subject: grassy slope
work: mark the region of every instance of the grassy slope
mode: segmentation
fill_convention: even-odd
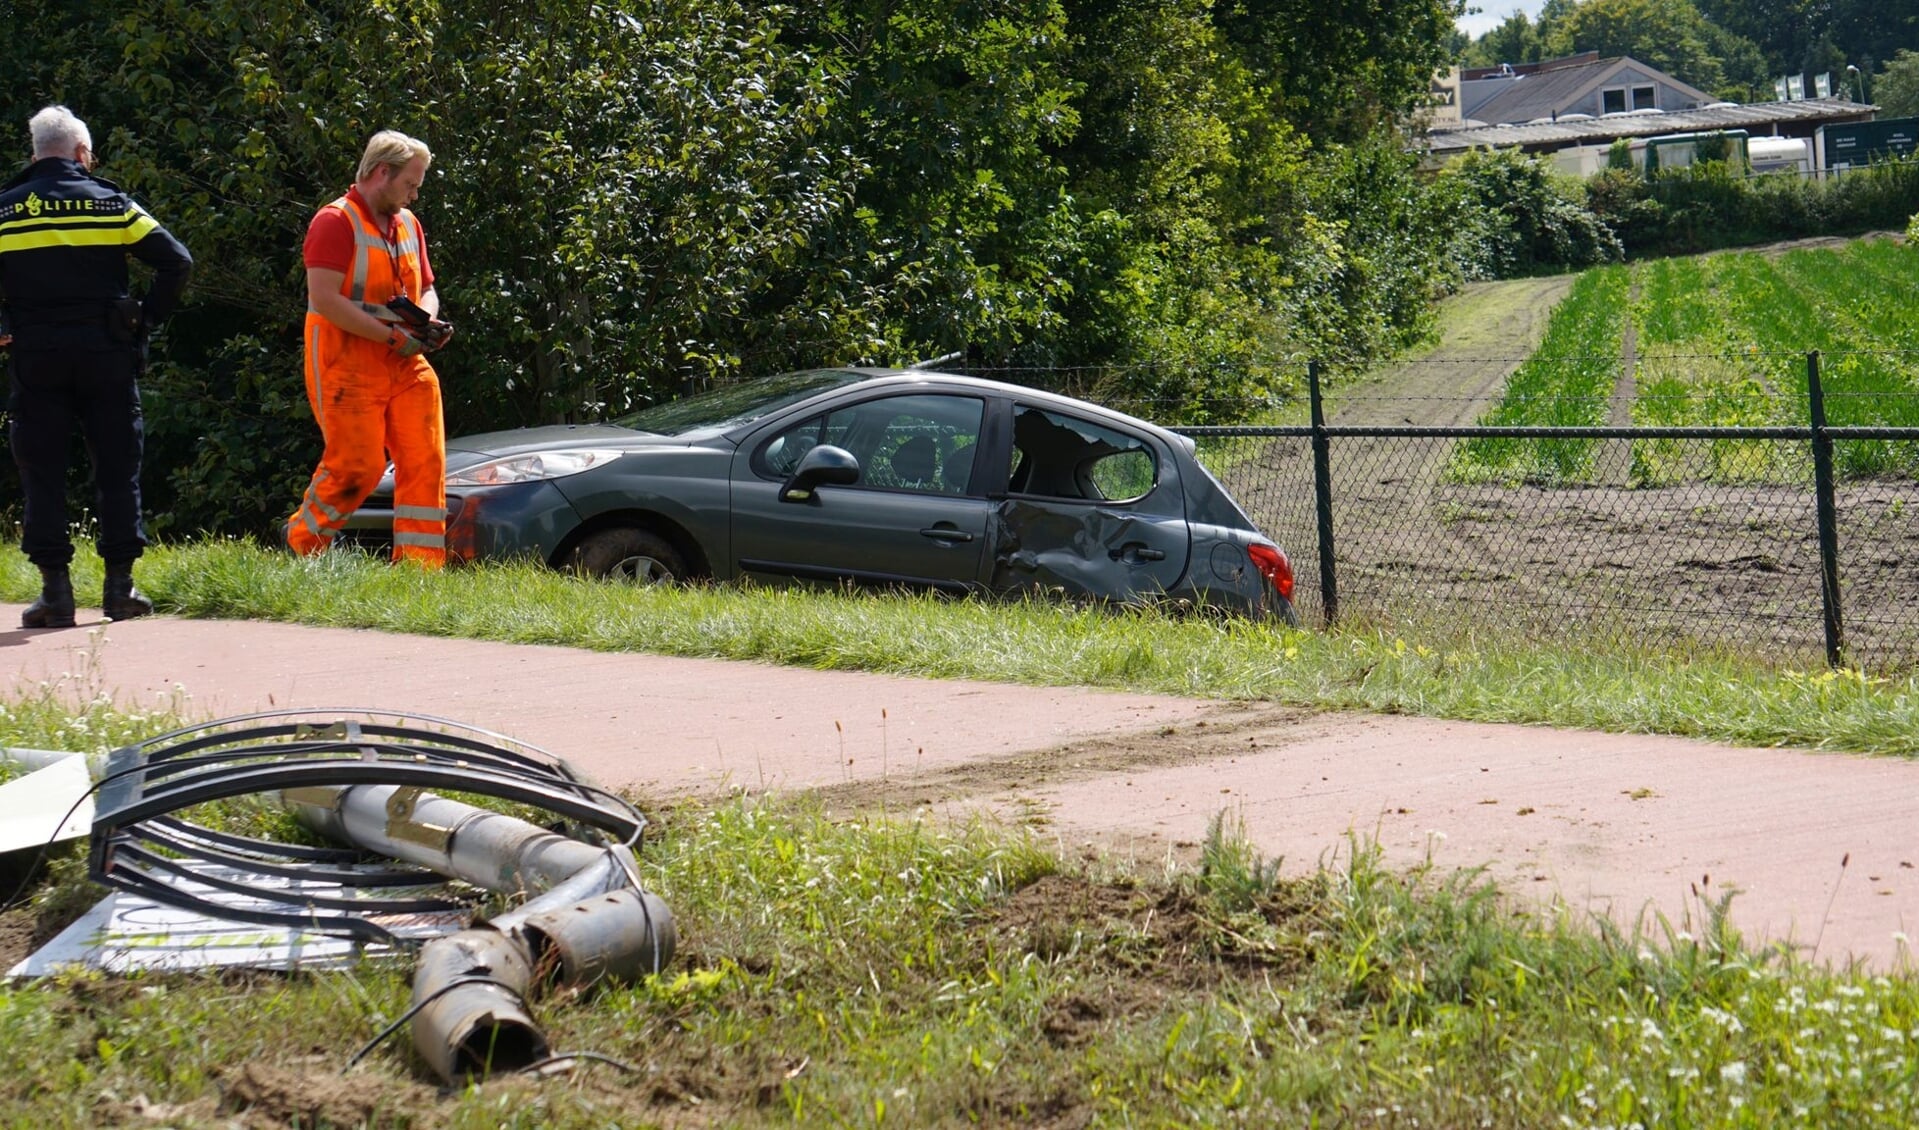
[[[155,550],[140,565],[141,584],[168,610],[192,616],[254,618],[495,640],[759,661],[922,676],[1106,687],[1306,706],[1693,736],[1739,744],[1784,745],[1909,756],[1919,751],[1919,678],[1772,670],[1754,661],[1718,654],[1654,655],[1586,640],[1561,643],[1448,635],[1442,626],[1411,639],[1386,631],[1292,632],[1235,620],[937,598],[729,588],[645,590],[579,581],[530,567],[491,567],[428,575],[352,555],[300,561],[230,541]],[[33,592],[33,571],[13,550],[0,551],[0,596],[20,601]]]

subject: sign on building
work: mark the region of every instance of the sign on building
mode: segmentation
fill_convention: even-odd
[[[1919,118],[1899,118],[1825,126],[1820,131],[1824,168],[1834,171],[1863,166],[1875,160],[1910,155],[1919,147]]]

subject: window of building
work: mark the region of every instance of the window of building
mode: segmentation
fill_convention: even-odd
[[[1601,113],[1617,113],[1629,110],[1657,109],[1657,87],[1651,84],[1606,88],[1602,90]]]

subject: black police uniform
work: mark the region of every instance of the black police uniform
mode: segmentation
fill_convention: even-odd
[[[137,380],[144,367],[147,332],[176,307],[192,267],[187,249],[114,184],[89,174],[76,160],[45,157],[0,188],[0,336],[11,333],[11,443],[26,497],[22,552],[43,571],[63,572],[74,554],[68,529],[66,477],[72,430],[79,423],[93,466],[98,524],[97,550],[109,567],[128,571],[147,543],[141,516],[140,471],[143,447],[143,427]],[[129,300],[128,253],[155,268],[145,301]]]

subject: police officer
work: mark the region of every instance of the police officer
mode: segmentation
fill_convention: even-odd
[[[79,425],[93,469],[98,529],[96,548],[106,567],[102,609],[111,620],[145,615],[153,605],[133,584],[132,567],[147,543],[141,516],[140,477],[144,432],[137,382],[145,364],[147,334],[176,307],[191,271],[187,249],[114,184],[91,175],[95,160],[88,127],[63,105],[44,107],[29,120],[34,162],[0,189],[0,346],[11,345],[11,443],[26,497],[22,550],[42,574],[42,595],[22,615],[23,628],[71,627],[75,622],[75,602],[68,570],[74,552],[68,529],[66,481],[72,430]],[[128,253],[153,267],[155,275],[143,301],[129,298]]]

